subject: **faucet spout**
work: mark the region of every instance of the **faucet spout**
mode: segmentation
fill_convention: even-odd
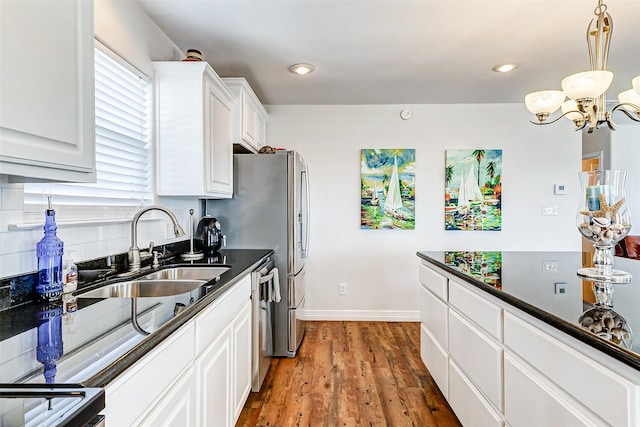
[[[131,225],[131,246],[128,251],[129,271],[139,271],[141,264],[140,250],[137,245],[137,227],[140,217],[145,213],[152,210],[158,210],[164,212],[172,221],[174,229],[174,233],[176,237],[184,236],[185,232],[179,223],[174,213],[168,209],[161,206],[154,205],[146,207],[138,211],[133,217]]]

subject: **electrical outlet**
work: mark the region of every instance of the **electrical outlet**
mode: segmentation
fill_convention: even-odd
[[[339,283],[339,295],[347,295],[348,291],[347,283]]]
[[[557,214],[557,206],[553,205],[548,205],[550,206],[544,205],[542,207],[542,215],[545,216],[556,216]]]
[[[542,264],[543,272],[557,272],[558,270],[558,262],[556,261],[543,261]]]

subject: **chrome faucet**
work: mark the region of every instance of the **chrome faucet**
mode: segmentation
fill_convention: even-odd
[[[175,237],[185,236],[185,234],[176,217],[171,211],[166,208],[159,206],[148,206],[138,211],[133,217],[131,225],[131,246],[128,252],[129,271],[133,272],[140,270],[141,262],[140,250],[137,245],[137,225],[140,218],[146,212],[153,210],[158,210],[167,214],[173,223]]]

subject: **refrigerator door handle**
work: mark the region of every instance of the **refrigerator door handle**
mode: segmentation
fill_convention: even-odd
[[[301,258],[308,258],[309,248],[309,230],[310,208],[309,185],[309,178],[307,165],[301,172],[301,177],[303,181],[303,185],[301,188],[304,196],[301,202],[302,211],[300,215],[301,217]]]

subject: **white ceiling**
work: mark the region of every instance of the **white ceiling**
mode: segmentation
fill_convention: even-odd
[[[198,49],[222,77],[246,77],[264,104],[402,104],[522,102],[525,94],[535,90],[559,89],[563,76],[589,69],[586,30],[598,0],[558,0],[544,1],[522,0],[256,0],[136,0],[142,8],[185,53],[188,48]],[[615,23],[608,66],[616,75],[607,97],[614,100],[620,91],[630,88],[632,78],[640,74],[640,0],[604,0]],[[286,69],[298,61],[316,65],[315,73],[302,77],[293,75]],[[521,66],[512,73],[502,74],[491,71],[491,67],[502,62],[516,62]]]

